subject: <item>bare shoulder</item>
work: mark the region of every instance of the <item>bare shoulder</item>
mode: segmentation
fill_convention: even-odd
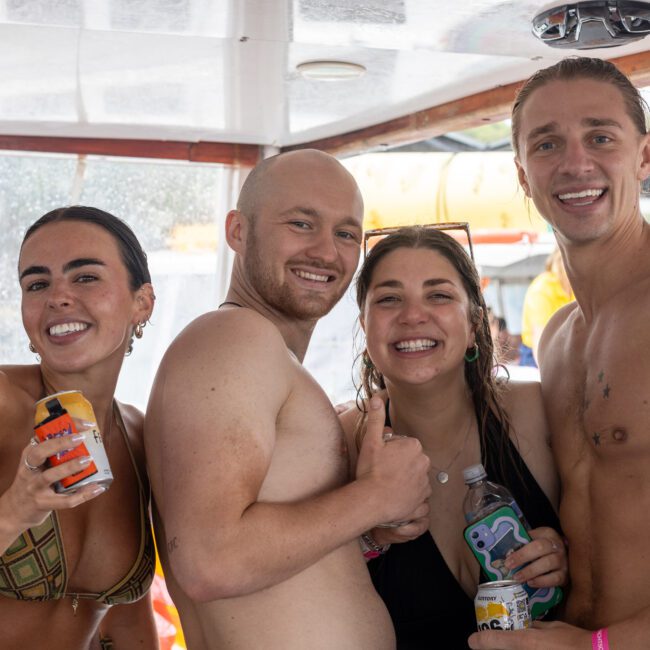
[[[345,410],[339,413],[339,419],[344,432],[347,438],[354,433],[358,424],[364,413],[356,403]],[[367,409],[367,401],[363,400],[361,405],[363,409]]]
[[[143,436],[144,422],[144,415],[139,409],[132,405],[120,402],[115,400],[121,417],[125,427],[127,437],[132,448],[139,460],[144,460]]]
[[[196,319],[185,328],[172,343],[165,356],[161,365],[162,369],[182,367],[191,367],[193,373],[197,368],[208,373],[214,367],[211,362],[216,362],[219,366],[230,363],[236,364],[243,358],[254,358],[263,350],[265,359],[269,353],[287,356],[287,350],[279,330],[267,319],[251,309],[242,308],[237,310],[216,311],[205,314]]]
[[[32,414],[34,405],[39,396],[36,379],[36,366],[0,366],[0,409],[3,423],[0,430],[12,426],[18,421],[23,421],[26,413]]]
[[[501,385],[502,393],[501,393],[503,405],[510,418],[512,424],[517,428],[517,424],[523,422],[528,422],[532,419],[537,419],[540,414],[543,416],[543,405],[541,387],[540,381],[519,381],[507,380]]]
[[[365,411],[360,410],[359,405],[355,404],[346,410],[340,413],[338,417],[342,427],[350,456],[351,467],[356,466],[357,450],[357,442],[356,437],[360,426],[363,421]],[[362,408],[367,409],[367,402],[363,399]]]
[[[129,434],[136,438],[141,437],[144,419],[144,415],[139,409],[132,405],[121,402],[116,400],[119,411]]]
[[[184,429],[186,438],[203,433],[206,444],[213,444],[218,431],[238,430],[255,426],[263,416],[273,422],[290,391],[297,362],[289,352],[277,327],[267,319],[249,308],[207,313],[194,321],[179,334],[164,357],[153,385],[145,422],[145,438],[162,435],[173,436],[180,426]]]
[[[557,475],[552,456],[550,445],[550,433],[545,414],[540,383],[531,381],[507,381],[503,386],[502,403],[510,419],[511,428],[510,435],[517,447],[522,458],[540,486],[554,505],[557,505],[558,491]]]
[[[541,359],[547,354],[551,353],[556,346],[556,342],[562,338],[566,332],[566,328],[570,327],[570,323],[579,311],[578,303],[574,301],[562,307],[555,312],[546,325],[541,336],[539,345],[538,354]]]

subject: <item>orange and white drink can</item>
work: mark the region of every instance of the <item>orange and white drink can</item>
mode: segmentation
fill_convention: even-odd
[[[113,481],[113,477],[92,405],[79,391],[63,391],[48,396],[36,402],[35,424],[34,431],[39,441],[43,442],[49,439],[79,433],[85,433],[85,440],[77,446],[50,456],[46,461],[47,467],[54,467],[78,457],[91,457],[91,462],[79,472],[64,478],[54,484],[55,492],[60,493],[71,493],[88,484],[97,484],[108,488]]]

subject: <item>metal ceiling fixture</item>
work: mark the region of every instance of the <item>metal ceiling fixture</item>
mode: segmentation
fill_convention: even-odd
[[[650,31],[650,2],[619,0],[598,0],[565,4],[542,12],[533,19],[533,34],[551,47],[573,49],[590,49],[622,45],[644,38]]]

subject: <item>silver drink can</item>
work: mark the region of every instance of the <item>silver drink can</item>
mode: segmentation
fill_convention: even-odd
[[[520,583],[510,580],[503,580],[480,584],[475,600],[475,608],[478,630],[516,630],[528,628],[531,624],[527,594]]]

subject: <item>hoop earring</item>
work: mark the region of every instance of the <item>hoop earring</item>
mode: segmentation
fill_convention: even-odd
[[[475,344],[472,353],[468,355],[467,351],[464,356],[464,360],[469,363],[472,363],[476,361],[479,357],[479,348],[477,344]]]
[[[30,341],[28,345],[29,350],[34,354],[38,353],[35,347],[31,341]]]
[[[133,333],[136,339],[141,339],[143,335],[143,331],[144,325],[147,323],[137,323],[137,324],[134,329]]]

